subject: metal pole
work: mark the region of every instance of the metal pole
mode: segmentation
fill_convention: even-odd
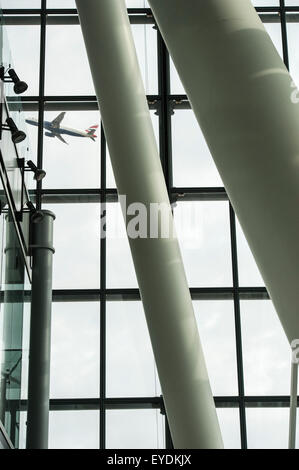
[[[27,438],[26,447],[29,449],[47,449],[48,443],[49,403],[50,373],[51,316],[52,292],[52,265],[54,249],[53,248],[53,222],[55,219],[54,213],[45,210],[40,211],[43,215],[43,220],[31,221],[32,237],[32,246],[31,244],[33,262],[32,275],[32,290],[29,357],[28,409],[27,420]]]
[[[131,250],[160,380],[172,437],[176,448],[222,448],[222,440],[191,300],[177,239],[157,237],[152,239],[147,234],[146,238],[129,238]],[[164,204],[172,233],[173,224],[170,204],[139,68],[133,39],[125,4],[123,0],[76,0],[78,11],[96,92],[99,103],[119,196],[126,195],[128,205],[132,203],[143,203],[149,213],[150,203]],[[122,208],[126,219],[126,208],[124,204]]]
[[[299,295],[298,283],[299,273],[299,219],[298,215],[299,185],[298,157],[299,153],[299,93],[250,0],[149,0],[156,20],[175,64],[222,179],[290,343],[299,337],[299,319],[298,315]]]
[[[289,430],[289,449],[296,449],[296,430],[297,408],[297,401],[298,367],[298,362],[292,362],[291,367],[291,379],[290,402],[290,407]]]
[[[3,426],[5,425],[5,421],[6,403],[7,383],[7,376],[4,370],[2,372],[1,370],[0,387],[0,422],[2,422]]]

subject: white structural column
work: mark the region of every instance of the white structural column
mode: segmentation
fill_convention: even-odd
[[[149,0],[155,17],[176,66],[210,150],[276,309],[289,341],[299,338],[299,159],[299,93],[294,87],[290,76],[254,8],[249,0]]]
[[[129,238],[132,254],[150,335],[166,407],[171,433],[176,448],[222,448],[222,441],[204,358],[199,338],[192,304],[177,239],[165,238]],[[119,195],[126,195],[128,204],[142,202],[148,209],[150,203],[165,203],[172,222],[169,201],[142,81],[124,0],[76,0],[80,20],[104,127]]]

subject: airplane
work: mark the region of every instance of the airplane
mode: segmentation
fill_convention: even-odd
[[[86,131],[82,131],[66,127],[61,127],[60,125],[66,113],[67,112],[62,112],[52,121],[44,121],[43,128],[50,132],[45,132],[46,136],[54,138],[56,137],[62,142],[68,145],[68,144],[62,136],[62,135],[68,135],[76,137],[80,137],[89,138],[95,142],[97,137],[95,134],[96,131],[99,126],[97,125],[90,126]],[[30,118],[25,120],[27,124],[29,124],[34,126],[38,126],[38,120],[34,118]]]

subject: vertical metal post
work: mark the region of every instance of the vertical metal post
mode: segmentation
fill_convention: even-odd
[[[297,407],[297,395],[298,373],[298,363],[292,361],[291,368],[291,379],[290,402],[290,407],[289,430],[289,449],[296,449],[296,429]]]
[[[53,223],[55,216],[52,212],[44,210],[39,212],[43,215],[42,220],[32,221],[32,246],[31,244],[33,262],[32,281],[31,317],[30,332],[29,365],[28,402],[27,429],[27,440],[26,447],[29,449],[46,449],[48,444],[49,402],[50,372],[51,315],[52,293],[52,265],[54,249],[53,248]]]

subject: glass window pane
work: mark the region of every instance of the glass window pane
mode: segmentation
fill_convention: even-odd
[[[192,110],[175,110],[172,120],[172,142],[173,170],[174,186],[179,187],[185,187],[189,186],[193,187],[224,186],[211,155],[203,135]]]
[[[8,106],[10,115],[20,130],[24,131],[27,137],[25,140],[18,144],[17,150],[20,158],[25,158],[25,161],[32,160],[36,165],[37,159],[38,126],[31,126],[26,123],[26,120],[33,118],[38,122],[38,111],[27,111],[21,110],[27,108],[26,102],[23,104],[21,109],[18,103],[15,107],[13,102],[10,102]],[[36,180],[32,177],[35,175],[31,172],[25,172],[25,184],[28,189],[36,189]],[[30,103],[28,106],[38,110],[38,103]]]
[[[47,174],[43,182],[43,188],[96,188],[100,187],[100,158],[101,142],[100,119],[99,111],[87,111],[71,111],[66,113],[57,131],[52,131],[50,127],[51,123],[60,115],[61,111],[49,111],[45,113],[44,150],[43,163],[43,167]],[[61,137],[66,143],[60,140]],[[55,133],[59,133],[57,137]]]
[[[256,408],[246,408],[246,415],[247,429],[248,449],[288,449],[288,434],[289,412],[289,408],[268,408],[258,407]],[[296,448],[298,448],[299,442],[299,434],[297,428],[296,444]],[[298,413],[297,415],[297,421],[298,419]]]
[[[100,244],[100,204],[92,203],[94,204],[77,203],[79,204],[58,204],[44,205],[44,208],[50,209],[55,213],[56,217],[54,224],[54,245],[55,251],[53,267],[53,289],[59,289],[76,288],[80,289],[89,288],[99,288]]]
[[[20,79],[24,81],[28,84],[28,89],[21,96],[32,95],[39,95],[39,73],[40,51],[40,25],[9,25],[5,27],[12,56],[12,65],[15,69]],[[10,95],[15,96],[13,92],[13,88],[12,86]],[[3,64],[8,67],[11,64]]]
[[[270,36],[274,44],[281,56],[282,56],[282,48],[281,31],[280,20],[277,14],[277,23],[272,23],[266,22],[266,18],[260,13],[262,21],[264,18],[265,22],[264,25]],[[170,58],[170,70],[171,92],[173,94],[186,94],[186,92],[173,62]],[[280,0],[254,0],[253,2],[254,6],[277,6],[279,1]]]
[[[289,13],[286,15],[287,23],[288,49],[290,70],[291,75],[295,82],[298,88],[299,84],[299,58],[298,51],[299,29],[299,17],[298,13]]]
[[[107,288],[136,288],[138,285],[129,245],[124,221],[119,203],[108,203],[106,206],[106,218],[107,222],[106,241],[107,265]]]
[[[6,9],[15,9],[34,8],[40,8],[41,6],[41,0],[1,0],[1,8]]]
[[[144,7],[149,8],[150,6],[147,0],[126,0],[127,9],[128,8],[142,8]]]
[[[237,449],[241,448],[240,431],[239,408],[216,408],[218,418],[224,444],[224,449]]]
[[[241,300],[241,313],[243,356],[244,369],[245,395],[288,395],[290,387],[291,354],[290,347],[278,317],[270,300]]]
[[[279,0],[251,0],[254,6],[278,6],[279,4]]]
[[[86,52],[80,25],[49,25],[47,27],[46,75],[46,94],[51,95],[94,95],[95,93]],[[158,85],[157,68],[157,34],[151,25],[132,25],[132,31],[135,42],[139,63],[147,94],[156,94]],[[63,43],[63,54],[56,53]],[[62,79],[57,80],[57,73]]]
[[[223,301],[218,300],[214,301],[193,301],[199,333],[201,340],[212,389],[213,395],[220,396],[228,395],[232,396],[238,394],[236,352],[234,317],[234,308],[233,301]]]
[[[187,277],[189,286],[194,287],[207,287],[211,286],[215,287],[232,285],[231,258],[230,237],[229,216],[228,203],[225,201],[198,201],[196,202],[179,202],[175,208],[174,213],[175,222]]]
[[[143,309],[141,302],[107,302],[107,364],[106,368],[107,374],[107,396],[112,397],[143,396],[159,396],[161,392],[158,379],[148,330]]]
[[[157,31],[152,24],[140,25],[133,24],[132,27],[133,36],[135,43],[138,58],[141,72],[145,87],[146,94],[158,94],[158,82],[157,59]]]
[[[237,219],[236,220],[237,245],[238,255],[239,283],[241,287],[253,287],[264,286],[264,282],[261,276],[246,239],[239,223]]]
[[[53,302],[52,311],[51,354],[51,381],[50,394],[51,398],[62,398],[69,397],[76,398],[99,397],[100,345],[100,306],[98,302]]]
[[[106,448],[123,449],[160,449],[165,448],[164,417],[161,415],[160,410],[150,409],[139,409],[137,410],[107,410],[106,415]]]
[[[171,58],[170,59],[170,74],[171,92],[172,94],[185,95],[186,93],[182,83],[175,66]]]
[[[99,428],[100,416],[99,411],[93,410],[80,410],[76,411],[50,411],[49,428],[49,449],[99,449]]]
[[[283,60],[282,42],[281,31],[281,27],[280,16],[277,14],[275,14],[275,19],[272,19],[274,15],[272,11],[271,16],[271,20],[269,21],[270,14],[266,15],[265,14],[261,14],[261,18],[268,33],[271,38],[273,43],[281,57]]]
[[[76,5],[75,0],[47,0],[47,8],[76,8]]]
[[[47,8],[76,8],[75,1],[76,0],[47,0]],[[147,0],[126,0],[127,9],[128,8],[142,8],[144,7],[149,8],[149,5]]]

